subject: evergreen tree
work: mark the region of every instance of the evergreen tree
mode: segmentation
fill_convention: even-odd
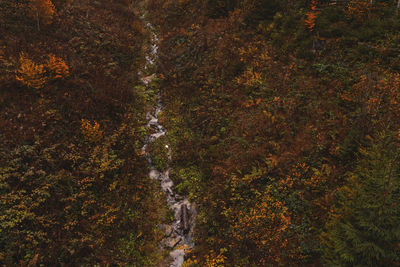
[[[325,247],[323,251],[324,258],[328,266],[398,266],[400,261],[400,226],[399,222],[400,214],[399,200],[400,196],[399,187],[399,175],[400,165],[398,159],[399,150],[389,136],[382,135],[377,143],[366,149],[361,149],[360,158],[354,170],[349,173],[347,183],[338,192],[338,202],[334,210],[332,218],[327,224],[327,228],[322,237]]]

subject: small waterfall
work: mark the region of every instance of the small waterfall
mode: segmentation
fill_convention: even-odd
[[[145,154],[150,167],[149,175],[151,179],[160,180],[161,188],[166,195],[169,208],[173,210],[174,214],[174,221],[168,225],[160,225],[160,228],[165,232],[165,237],[161,242],[160,246],[164,248],[171,248],[170,257],[170,267],[181,267],[184,262],[185,250],[193,247],[193,231],[196,214],[196,209],[194,203],[190,203],[186,197],[181,196],[174,192],[174,184],[170,177],[170,166],[164,171],[157,170],[152,161],[152,156],[147,150],[149,144],[166,134],[166,129],[158,122],[158,116],[163,108],[160,92],[157,96],[157,102],[153,111],[147,113],[146,117],[148,121],[147,126],[155,131],[147,139],[145,144],[142,149]],[[157,59],[158,45],[158,38],[152,25],[148,22],[146,26],[151,35],[151,48],[149,54],[146,55],[146,61],[145,70],[148,70],[151,65],[154,65]],[[151,81],[157,76],[154,72],[153,74],[141,78],[147,89]],[[168,161],[171,162],[171,149],[167,144],[166,146],[168,153]]]

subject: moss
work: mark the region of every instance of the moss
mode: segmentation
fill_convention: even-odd
[[[152,161],[156,169],[160,171],[165,171],[168,167],[168,149],[166,146],[168,145],[168,141],[166,136],[161,136],[161,137],[157,139],[149,145],[149,150],[147,151],[151,154]]]
[[[189,200],[192,200],[200,192],[200,188],[203,182],[201,170],[196,166],[189,166],[191,167],[183,168],[179,169],[176,173],[175,171],[173,176],[174,180],[177,184],[176,188],[179,194],[186,195],[188,196]]]

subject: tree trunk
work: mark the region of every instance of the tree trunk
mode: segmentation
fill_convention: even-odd
[[[400,4],[400,0],[398,0],[397,7],[397,14],[399,14]]]
[[[37,24],[38,31],[40,31],[40,25],[39,16],[38,12],[36,12],[36,16]]]
[[[373,3],[373,0],[370,0],[370,4],[368,5],[370,5],[369,10],[369,17],[371,15]]]
[[[189,219],[187,205],[185,204],[184,203],[181,207],[181,226],[185,234],[186,233],[189,231]]]

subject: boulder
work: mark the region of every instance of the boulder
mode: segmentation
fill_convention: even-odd
[[[181,241],[181,238],[175,235],[173,235],[169,237],[164,240],[164,244],[166,247],[173,248]]]
[[[164,232],[166,237],[167,237],[171,236],[173,229],[173,227],[169,225],[164,224],[159,227],[161,231],[162,230]]]

